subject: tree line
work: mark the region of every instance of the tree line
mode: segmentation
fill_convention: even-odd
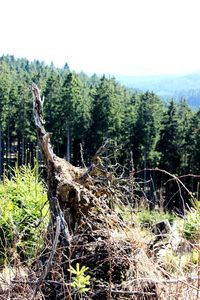
[[[1,56],[0,61],[0,173],[2,174],[4,168],[9,166],[16,162],[23,165],[27,161],[32,161],[35,155],[37,143],[32,114],[32,98],[30,90],[31,83],[34,82],[39,86],[44,97],[44,110],[47,130],[52,134],[52,142],[54,146],[54,151],[60,156],[65,157],[75,165],[81,165],[83,156],[86,165],[96,151],[107,139],[111,140],[115,149],[119,149],[118,154],[118,160],[122,165],[136,169],[153,168],[159,167],[175,174],[200,173],[200,110],[194,111],[190,108],[184,98],[178,103],[172,99],[165,102],[152,91],[139,92],[136,85],[134,89],[130,89],[117,82],[115,78],[111,77],[93,75],[89,77],[82,72],[78,74],[70,70],[67,64],[62,68],[57,68],[52,64],[47,66],[42,62],[36,61],[30,62],[26,59],[17,59],[12,56]],[[82,154],[80,145],[82,145]]]

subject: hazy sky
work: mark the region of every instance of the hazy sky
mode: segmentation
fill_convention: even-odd
[[[32,60],[37,59],[50,63],[51,61],[57,66],[61,67],[67,62],[72,70],[89,72],[132,75],[185,73],[200,70],[200,0],[32,0],[0,0],[0,54],[12,54],[18,57],[25,57]]]

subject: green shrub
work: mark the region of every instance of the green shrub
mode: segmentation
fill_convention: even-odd
[[[193,243],[199,243],[200,235],[200,201],[196,199],[190,200],[193,207],[187,212],[186,217],[183,223],[183,227],[182,232],[183,237],[189,240]]]
[[[183,231],[183,237],[187,239],[187,240],[191,240],[194,242],[199,240],[200,236],[200,217],[199,210],[195,209],[187,213],[186,219],[184,220]]]
[[[22,258],[29,258],[33,256],[42,243],[42,233],[48,222],[48,213],[47,196],[42,182],[38,178],[38,167],[36,163],[33,169],[29,166],[24,166],[17,168],[17,167],[13,169],[13,175],[11,179],[8,179],[5,175],[3,182],[0,183],[0,232],[1,236],[0,245],[0,258],[1,262],[11,261],[15,259],[18,255]]]

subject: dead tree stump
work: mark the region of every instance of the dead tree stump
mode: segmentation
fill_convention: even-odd
[[[157,299],[156,289],[156,285],[152,283],[137,287],[136,293],[132,288],[123,290],[122,283],[127,280],[134,277],[139,271],[135,269],[135,252],[139,253],[139,244],[127,235],[127,231],[126,226],[121,217],[111,209],[111,202],[116,198],[125,197],[121,191],[122,183],[115,180],[114,174],[105,170],[99,157],[103,149],[102,146],[97,152],[93,158],[90,166],[86,169],[77,168],[65,160],[58,157],[53,151],[50,141],[50,135],[46,131],[44,127],[43,108],[43,104],[38,87],[34,84],[32,85],[33,101],[33,111],[38,140],[47,174],[46,180],[48,191],[48,197],[50,213],[50,220],[48,228],[46,249],[40,259],[40,268],[38,271],[38,281],[35,290],[35,295],[39,289],[43,292],[45,299],[51,300],[76,299],[128,299]],[[75,267],[76,263],[89,268],[88,272],[91,276],[91,284],[88,292],[81,296],[71,285],[71,275],[68,270],[71,266]],[[143,250],[142,255],[142,264],[145,258],[147,262],[149,260]],[[154,267],[149,262],[151,273]],[[137,262],[141,259],[137,257]],[[145,271],[142,275],[145,277]]]

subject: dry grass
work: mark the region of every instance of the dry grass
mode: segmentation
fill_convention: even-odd
[[[34,286],[35,282],[29,280],[31,272],[25,267],[11,267],[5,266],[0,273],[0,300],[7,300],[11,299],[16,300],[31,300],[29,299],[40,300],[44,298],[38,293],[37,296],[34,296]]]
[[[94,237],[93,241],[85,243],[85,237],[79,235],[75,236],[71,246],[72,255],[71,259],[72,263],[79,262],[83,265],[90,267],[89,272],[91,276],[90,292],[81,298],[84,299],[148,299],[171,300],[175,299],[184,300],[196,300],[200,299],[200,295],[198,271],[198,264],[193,265],[184,272],[180,265],[180,273],[177,266],[176,272],[169,271],[164,262],[159,261],[152,251],[150,251],[146,242],[146,238],[141,236],[139,228],[132,228],[121,220],[118,227],[110,227],[111,222],[107,216],[104,216],[104,221],[108,224],[103,236],[102,230],[97,229],[86,234]],[[4,267],[0,274],[0,300],[12,299],[21,300],[35,300],[48,299],[44,294],[42,287],[51,285],[55,287],[62,285],[65,292],[62,297],[57,299],[81,299],[71,289],[71,296],[67,296],[66,289],[69,293],[70,282],[66,283],[63,275],[63,279],[61,274],[55,275],[59,268],[55,261],[51,274],[54,272],[54,281],[46,278],[37,289],[37,293],[35,293],[37,285],[40,279],[33,271],[21,265],[13,267],[9,266]],[[73,257],[73,252],[76,253],[77,246],[81,251],[82,257]],[[99,268],[100,276],[102,273],[104,277],[101,281],[95,269]],[[90,263],[93,259],[93,265]],[[101,254],[101,258],[97,256]]]

